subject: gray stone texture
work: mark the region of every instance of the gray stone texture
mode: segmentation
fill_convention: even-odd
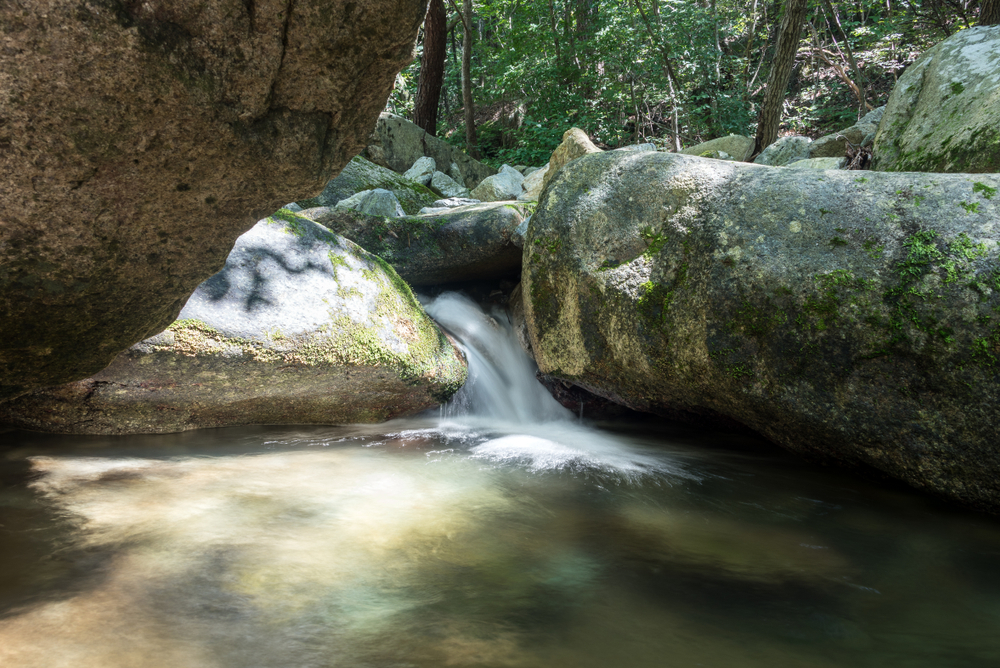
[[[223,270],[200,285],[169,329],[122,352],[106,369],[85,380],[35,392],[0,405],[0,419],[27,428],[68,433],[151,433],[248,424],[336,424],[381,421],[401,415],[411,414],[446,401],[464,382],[467,371],[462,355],[423,310],[405,283],[383,261],[311,221],[283,209],[239,238]]]
[[[501,278],[516,276],[520,270],[522,251],[513,241],[514,232],[528,213],[527,205],[509,203],[485,203],[451,208],[422,216],[409,216],[397,219],[372,217],[340,209],[309,209],[303,213],[335,232],[348,238],[390,263],[405,280],[414,285],[430,285],[460,281]]]
[[[736,161],[745,161],[751,154],[755,144],[754,139],[744,136],[732,134],[727,136],[714,139],[682,150],[681,154],[696,156],[703,156],[714,151],[721,151],[727,153]]]
[[[416,214],[419,209],[428,205],[439,196],[428,188],[403,177],[390,169],[378,165],[360,156],[355,156],[336,177],[328,182],[319,196],[297,202],[305,209],[326,206],[332,206],[360,192],[379,188],[392,191],[406,214]]]
[[[809,158],[809,145],[813,142],[810,138],[802,136],[788,136],[780,138],[765,148],[754,160],[755,164],[774,166],[785,166],[795,161]]]
[[[721,415],[750,427],[790,450],[845,463],[871,466],[917,487],[996,512],[1000,511],[1000,453],[995,429],[1000,420],[1000,330],[995,309],[1000,308],[1000,176],[777,169],[663,153],[629,154],[613,152],[586,156],[566,166],[547,189],[529,226],[522,274],[526,319],[539,368],[638,410],[667,415]]]
[[[503,165],[498,173],[483,180],[471,193],[471,197],[486,202],[491,202],[515,200],[524,192],[523,185],[525,177],[519,172],[507,165]]]
[[[874,140],[872,169],[883,171],[990,173],[1000,172],[1000,24],[961,30],[928,50],[903,73],[892,92]]]
[[[235,239],[258,219],[290,200],[312,196],[364,146],[400,69],[412,60],[413,45],[427,6],[427,0],[324,0],[233,2],[228,0],[135,2],[60,0],[0,3],[0,342],[0,399],[31,389],[89,377],[111,362],[119,352],[167,327],[198,284],[220,269]]]
[[[409,169],[418,158],[425,156],[432,157],[438,166],[454,164],[458,170],[458,175],[449,169],[449,176],[470,189],[475,187],[486,177],[496,173],[494,169],[473,159],[461,151],[442,140],[428,134],[422,128],[403,118],[384,111],[379,118],[369,143],[378,146],[387,166],[401,174]]]

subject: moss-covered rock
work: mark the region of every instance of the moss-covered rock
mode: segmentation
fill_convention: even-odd
[[[0,400],[36,388],[86,378],[109,364],[120,351],[170,325],[193,290],[222,266],[234,241],[258,219],[290,200],[312,196],[364,146],[401,68],[409,63],[428,0],[304,0],[291,3],[167,0],[152,2],[48,0],[28,3],[0,3],[0,314]]]
[[[69,433],[150,433],[235,425],[375,422],[420,411],[446,401],[465,381],[467,370],[461,354],[423,310],[404,281],[384,261],[305,218],[284,209],[240,237],[223,270],[198,287],[176,321],[167,330],[124,351],[107,368],[91,378],[30,394],[0,405],[0,420],[27,428]]]
[[[751,427],[791,450],[877,468],[914,485],[981,507],[1000,511],[1000,454],[995,429],[1000,413],[1000,176],[790,170],[662,153],[636,154],[607,153],[586,156],[568,165],[548,188],[528,226],[522,282],[533,353],[542,371],[571,381],[638,410],[675,416],[680,412],[722,414]]]
[[[534,208],[534,203],[520,202],[496,202],[461,206],[423,215],[398,218],[381,218],[341,209],[322,208],[306,210],[303,214],[376,254],[391,264],[404,279],[414,285],[429,285],[459,281],[516,277],[520,271],[522,251],[513,241],[515,231]]]
[[[369,190],[382,189],[392,192],[399,201],[405,213],[413,215],[439,198],[437,194],[425,186],[405,178],[393,171],[377,165],[360,156],[355,156],[344,168],[338,176],[329,181],[319,196],[297,202],[303,209],[332,206],[358,193]]]
[[[991,173],[1000,172],[1000,26],[982,26],[960,31],[927,51],[906,70],[895,86],[878,129],[873,148],[873,169],[884,171]]]

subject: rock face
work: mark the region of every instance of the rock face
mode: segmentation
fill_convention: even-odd
[[[522,278],[532,350],[540,368],[635,409],[669,415],[677,410],[731,417],[792,450],[874,467],[916,486],[1000,512],[1000,453],[994,432],[1000,419],[1000,261],[1000,176],[791,170],[660,153],[637,154],[609,153],[587,156],[567,166],[546,191],[529,226]]]
[[[355,156],[344,168],[338,176],[328,182],[321,194],[316,197],[297,202],[304,209],[326,206],[334,206],[339,202],[365,190],[382,189],[391,191],[396,197],[405,213],[412,215],[438,198],[438,195],[426,187],[411,181],[391,170],[377,165],[359,156]]]
[[[1000,24],[962,30],[927,51],[903,73],[892,92],[874,142],[872,169],[886,171],[909,171],[987,173],[1000,172]]]
[[[154,3],[43,0],[0,5],[0,296],[0,400],[33,388],[85,378],[103,368],[122,350],[171,324],[190,292],[222,266],[234,240],[265,213],[292,199],[313,195],[363,147],[398,72],[410,59],[427,0],[317,0],[252,2],[160,0]]]
[[[681,151],[682,154],[695,156],[716,157],[704,155],[716,151],[727,153],[734,161],[744,161],[749,157],[754,147],[754,139],[739,135],[732,134],[727,136],[714,139],[688,148]]]
[[[809,158],[809,146],[812,142],[811,138],[800,136],[787,136],[780,138],[768,146],[754,159],[754,163],[763,165],[776,166],[785,166],[795,161]]]
[[[410,216],[396,219],[371,217],[339,209],[312,209],[302,213],[307,216],[355,242],[389,262],[404,279],[414,285],[429,285],[459,281],[502,278],[516,276],[520,270],[522,250],[511,242],[514,232],[529,211],[529,205],[510,203],[484,203],[447,209],[423,216]]]
[[[553,153],[548,163],[548,168],[543,177],[541,192],[545,189],[558,170],[571,161],[575,159],[591,153],[602,152],[599,148],[591,142],[587,133],[580,129],[573,127],[564,133],[560,144]]]
[[[473,159],[461,151],[442,140],[427,134],[422,128],[403,118],[384,111],[379,119],[367,150],[369,154],[375,153],[385,161],[385,165],[400,173],[407,171],[420,158],[426,156],[433,158],[437,166],[442,169],[454,163],[458,173],[449,167],[448,175],[470,189],[474,188],[485,178],[496,173],[494,169]]]
[[[122,352],[109,367],[89,379],[29,394],[0,406],[0,418],[24,427],[69,433],[149,433],[246,424],[281,424],[374,422],[416,412],[446,401],[464,382],[467,370],[462,356],[415,300],[407,285],[381,260],[308,220],[283,210],[240,237],[223,270],[199,286],[169,329]]]
[[[523,192],[524,175],[507,165],[503,165],[500,171],[496,174],[486,178],[471,192],[471,197],[486,202],[508,201],[517,199]]]

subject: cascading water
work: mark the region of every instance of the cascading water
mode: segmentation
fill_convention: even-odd
[[[673,475],[689,475],[662,456],[654,457],[639,451],[635,446],[583,425],[576,416],[557,402],[535,378],[536,366],[520,347],[506,313],[498,309],[489,315],[469,298],[455,292],[446,292],[425,304],[425,309],[438,323],[458,340],[468,359],[469,377],[465,385],[448,404],[440,408],[441,428],[446,432],[465,429],[468,437],[483,441],[470,449],[473,456],[486,459],[521,463],[536,469],[571,467],[630,477],[651,472]]]

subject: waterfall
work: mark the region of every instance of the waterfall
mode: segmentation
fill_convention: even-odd
[[[472,300],[458,293],[446,292],[424,306],[430,316],[458,340],[467,357],[469,365],[469,378],[465,385],[443,409],[443,414],[448,417],[471,416],[519,424],[537,424],[551,422],[565,422],[573,419],[572,413],[560,405],[535,378],[536,366],[520,347],[506,313],[498,309],[488,315]]]

